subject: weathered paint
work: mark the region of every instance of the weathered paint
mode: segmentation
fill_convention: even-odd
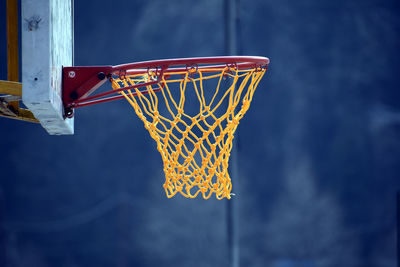
[[[55,135],[70,134],[74,134],[74,122],[73,118],[64,119],[63,113],[64,111],[61,98],[62,92],[62,66],[72,66],[73,62],[73,30],[72,7],[71,1],[61,0],[22,0],[21,4],[22,32],[22,72],[23,94],[22,98],[24,103],[32,112],[49,134]]]

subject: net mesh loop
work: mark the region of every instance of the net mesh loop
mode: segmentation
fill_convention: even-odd
[[[234,134],[241,119],[249,108],[256,88],[267,69],[257,67],[245,69],[238,69],[236,65],[228,65],[220,68],[199,68],[192,66],[184,70],[167,70],[161,75],[159,83],[141,88],[128,89],[120,92],[133,108],[138,117],[143,121],[145,127],[156,142],[164,164],[165,180],[164,187],[167,197],[171,198],[178,193],[188,198],[194,198],[200,194],[206,199],[210,198],[214,193],[217,199],[231,198],[232,183],[228,172],[229,159]],[[149,71],[146,73],[128,74],[111,79],[113,89],[119,89],[149,82],[155,80],[157,73]]]

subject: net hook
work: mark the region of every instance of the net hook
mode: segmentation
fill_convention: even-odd
[[[191,78],[193,78],[193,74],[198,72],[198,64],[194,63],[190,64],[187,64],[186,67],[186,71],[190,74]]]
[[[230,64],[226,64],[226,66],[227,66],[229,71],[232,72],[232,69],[235,70],[239,69],[238,68],[237,63],[232,63]]]
[[[168,67],[164,66],[160,66],[162,67],[156,66],[154,67],[148,67],[147,69],[147,73],[148,77],[149,77],[153,80],[161,81],[162,77],[164,70]]]
[[[119,71],[118,75],[120,80],[125,80],[126,78],[126,70],[119,70]]]
[[[234,71],[238,69],[238,67],[236,63],[231,63],[233,64],[226,64],[226,68],[227,68],[226,72],[224,72],[224,77],[228,76],[229,75],[225,73],[228,73],[232,75],[234,75],[233,72]]]
[[[254,68],[255,72],[259,72],[263,71],[267,69],[267,65],[255,65]]]

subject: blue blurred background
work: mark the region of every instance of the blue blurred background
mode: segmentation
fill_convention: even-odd
[[[271,59],[270,69],[260,84],[251,107],[239,125],[237,149],[238,172],[232,177],[236,203],[240,262],[241,266],[306,267],[333,266],[396,266],[396,193],[400,188],[400,94],[398,77],[400,34],[399,2],[371,0],[303,1],[281,1],[241,0],[239,6],[237,46],[240,54],[266,56]],[[123,100],[76,110],[75,136],[50,136],[38,125],[0,118],[0,266],[228,266],[230,262],[227,214],[227,201],[175,198],[167,200],[162,186],[164,179],[162,162],[155,143],[127,103]],[[164,58],[226,55],[224,0],[181,1],[177,0],[121,1],[88,0],[75,2],[75,65],[105,65]],[[1,65],[6,67],[5,28],[5,1],[1,3]],[[0,79],[6,79],[6,70],[3,66]]]

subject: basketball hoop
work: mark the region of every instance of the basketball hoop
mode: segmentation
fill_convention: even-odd
[[[149,61],[115,66],[95,67],[69,67],[63,69],[63,98],[66,116],[72,117],[74,108],[125,98],[132,107],[156,143],[164,164],[165,180],[164,187],[167,197],[172,197],[178,192],[189,198],[194,198],[201,193],[206,200],[214,193],[217,199],[230,198],[232,186],[228,171],[229,157],[235,132],[240,120],[249,108],[256,88],[267,69],[269,59],[262,57],[208,57]],[[113,90],[90,96],[94,91],[107,80],[111,82]],[[185,103],[190,101],[190,107],[198,106],[193,112]]]

